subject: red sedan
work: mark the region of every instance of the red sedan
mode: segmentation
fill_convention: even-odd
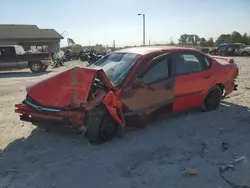
[[[60,122],[60,125],[70,125],[84,133],[91,142],[100,143],[113,138],[116,134],[121,135],[127,126],[135,126],[139,127],[144,126],[149,118],[161,114],[175,113],[197,107],[199,107],[204,111],[214,110],[218,108],[223,97],[238,89],[235,80],[238,75],[238,68],[233,59],[229,59],[220,57],[213,57],[193,49],[177,47],[151,47],[140,47],[124,49],[110,53],[104,57],[88,67],[78,67],[62,72],[47,79],[39,82],[27,88],[27,98],[20,104],[16,104],[16,111],[20,116],[20,120],[31,122],[38,126],[42,124],[50,125],[47,122]]]

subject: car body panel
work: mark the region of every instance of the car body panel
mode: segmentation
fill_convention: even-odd
[[[80,106],[86,104],[89,93],[94,79],[98,76],[102,76],[104,81],[108,87],[113,89],[112,85],[105,76],[103,70],[99,69],[92,69],[85,67],[83,68],[77,67],[65,71],[43,80],[28,87],[27,90],[27,95],[34,99],[42,105],[44,106],[59,107],[70,107],[76,105]]]

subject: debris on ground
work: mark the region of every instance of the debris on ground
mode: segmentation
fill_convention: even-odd
[[[193,176],[198,174],[198,173],[197,169],[188,169],[187,171],[188,175]]]
[[[228,150],[229,146],[229,144],[227,142],[223,142],[222,145],[222,151],[224,151]]]
[[[250,186],[242,185],[237,185],[233,182],[229,180],[223,176],[223,173],[230,169],[234,169],[236,164],[242,162],[242,161],[246,161],[248,159],[244,156],[238,156],[240,157],[235,157],[235,158],[231,160],[226,163],[224,163],[221,167],[220,165],[219,173],[221,178],[226,182],[233,188],[250,188]]]

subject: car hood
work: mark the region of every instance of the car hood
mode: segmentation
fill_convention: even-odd
[[[84,68],[77,67],[70,69],[50,77],[46,79],[34,84],[27,88],[27,96],[40,105],[44,106],[57,107],[70,107],[78,105],[83,105],[86,103],[91,87],[96,76],[103,81],[106,86],[110,89],[114,89],[107,77],[102,69],[84,67]]]

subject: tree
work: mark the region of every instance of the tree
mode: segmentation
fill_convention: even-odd
[[[207,42],[207,46],[209,47],[213,47],[214,46],[214,42],[212,37],[211,36]]]
[[[181,35],[178,41],[179,41],[179,44],[184,44],[182,45],[187,44],[187,40],[188,36],[187,34],[182,34],[184,35]]]
[[[193,45],[198,45],[196,44],[200,43],[200,37],[199,36],[195,34],[194,37],[194,41]]]
[[[75,41],[71,38],[67,38],[68,47],[69,46],[76,44],[75,43]]]
[[[244,33],[242,36],[242,43],[246,44],[250,44],[250,34],[248,37],[247,33]]]
[[[240,33],[236,31],[235,31],[233,33],[232,31],[231,37],[231,41],[234,43],[238,43],[236,42],[240,43],[238,42],[243,42],[243,39]]]
[[[206,47],[207,46],[207,42],[205,38],[203,36],[200,40],[200,46]]]
[[[82,50],[82,46],[78,44],[75,44],[71,46],[72,50],[75,52],[80,52]]]
[[[220,35],[216,41],[217,46],[218,45],[222,43],[228,43],[232,42],[232,38],[230,34],[224,34]]]

